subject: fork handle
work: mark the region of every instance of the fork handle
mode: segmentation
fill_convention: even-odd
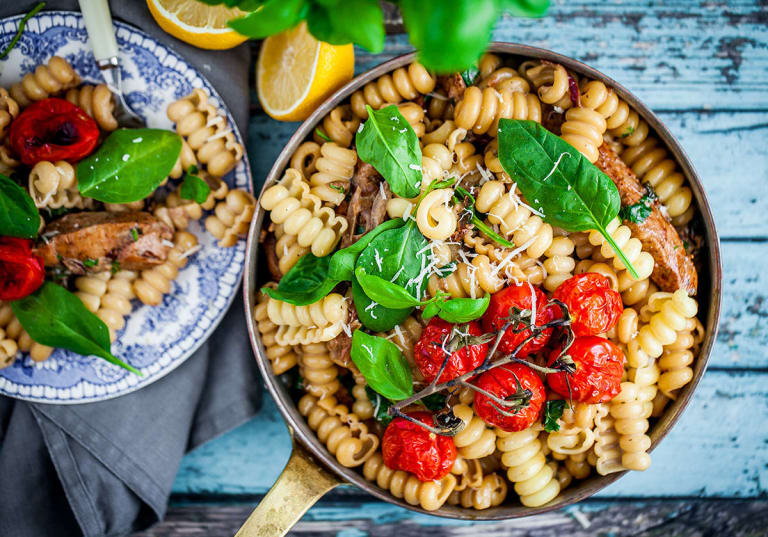
[[[108,0],[79,0],[80,8],[84,18],[85,24],[95,58],[100,68],[105,68],[118,65],[118,49]]]

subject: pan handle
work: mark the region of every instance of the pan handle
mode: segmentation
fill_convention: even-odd
[[[292,528],[311,506],[315,504],[323,495],[342,483],[337,477],[318,464],[304,447],[298,444],[294,438],[292,453],[283,471],[267,494],[251,514],[234,537],[282,537]]]

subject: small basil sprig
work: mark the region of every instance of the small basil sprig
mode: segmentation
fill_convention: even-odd
[[[562,416],[566,404],[566,400],[548,400],[546,403],[542,421],[544,426],[544,430],[548,432],[554,432],[559,431],[560,427],[558,421]]]
[[[178,134],[168,130],[143,128],[145,129],[119,129],[111,133],[97,151],[79,162],[77,166],[78,189],[82,195],[107,203],[129,203],[143,199],[152,194],[171,172],[181,152],[182,142]]]
[[[456,194],[454,198],[456,202],[463,200],[466,204],[465,210],[471,212],[471,220],[475,227],[482,233],[499,244],[508,248],[514,248],[514,243],[506,239],[497,233],[480,218],[477,215],[475,208],[475,199],[467,190],[462,187],[458,187],[454,190]]]
[[[356,147],[359,158],[373,166],[388,183],[393,194],[405,198],[412,198],[419,195],[422,178],[421,162],[422,154],[418,139],[413,129],[394,104],[376,111],[366,104],[369,116],[362,128],[356,135]]]
[[[405,399],[413,395],[413,383],[411,369],[399,348],[395,344],[384,338],[367,334],[358,329],[353,334],[350,355],[352,360],[365,378],[368,385],[374,390],[385,397],[393,401]]]
[[[543,213],[546,222],[571,232],[598,230],[613,249],[634,278],[639,278],[636,270],[606,230],[606,226],[616,217],[621,206],[619,192],[613,181],[572,146],[534,121],[503,119],[498,123],[499,159],[504,169],[516,182],[528,202]]]
[[[199,204],[205,203],[211,191],[211,188],[206,181],[197,175],[198,171],[197,167],[193,165],[186,173],[179,190],[179,196],[181,199],[192,200]]]
[[[323,298],[337,285],[343,281],[351,281],[354,277],[354,267],[359,255],[377,236],[385,231],[403,226],[403,219],[392,219],[381,224],[366,234],[353,244],[346,248],[339,250],[330,256],[318,257],[311,253],[305,254],[298,261],[281,279],[276,290],[265,286],[262,290],[274,298],[299,306],[312,304]]]
[[[476,299],[468,298],[455,298],[445,301],[440,300],[434,301],[438,308],[436,312],[437,316],[446,321],[455,324],[468,322],[480,318],[488,308],[490,299],[490,294],[486,294],[483,298]],[[432,317],[423,314],[422,316],[426,319]]]
[[[347,44],[351,41],[360,45],[373,53],[380,53],[383,49],[385,36],[383,21],[383,14],[378,0],[344,0],[343,7],[339,4],[330,6],[327,2],[319,2],[311,4],[307,16],[308,29],[318,40],[337,45]]]
[[[0,235],[24,238],[33,238],[37,236],[41,221],[39,213],[32,199],[26,191],[9,178],[0,173]]]
[[[138,375],[141,373],[112,354],[108,328],[101,319],[87,309],[79,298],[59,285],[46,281],[38,290],[24,298],[12,302],[11,306],[14,313],[33,340],[47,346],[67,349],[85,356],[95,355]]]
[[[230,0],[212,1],[202,0],[210,4],[226,3],[230,7],[238,6],[245,10],[253,10],[245,16],[228,21],[228,25],[240,34],[255,39],[262,39],[293,27],[301,20],[306,17],[307,7],[305,0],[268,0],[264,1],[248,0],[242,0],[236,3]]]

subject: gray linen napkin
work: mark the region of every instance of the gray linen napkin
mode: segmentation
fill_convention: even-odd
[[[0,397],[0,537],[120,536],[146,527],[163,518],[170,490],[184,452],[239,424],[256,413],[260,399],[260,382],[248,342],[240,295],[211,339],[175,371],[142,390],[108,401],[73,406],[36,404]],[[163,33],[151,17],[143,0],[111,1],[114,18],[135,25],[176,50],[205,74],[226,101],[243,134],[247,133],[250,56],[248,45],[224,52],[197,50]],[[27,12],[38,0],[1,0],[0,17]],[[46,9],[79,10],[76,0],[48,0]]]

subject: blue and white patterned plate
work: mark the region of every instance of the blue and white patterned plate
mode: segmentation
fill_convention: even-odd
[[[113,353],[140,370],[144,376],[139,377],[98,358],[81,356],[58,348],[47,361],[37,363],[22,355],[10,366],[0,371],[0,393],[16,398],[46,403],[87,403],[115,397],[148,385],[176,368],[206,340],[222,318],[235,296],[242,276],[245,247],[244,240],[231,248],[219,248],[210,234],[197,222],[189,228],[199,238],[202,248],[179,273],[172,290],[158,307],[143,306],[136,302],[133,311],[112,347]],[[122,23],[115,22],[123,69],[124,90],[129,104],[142,115],[149,127],[172,128],[164,110],[169,103],[190,93],[193,88],[204,88],[211,94],[213,104],[226,110],[219,96],[209,82],[180,56],[141,31]],[[100,82],[100,77],[89,44],[82,16],[78,12],[44,12],[30,20],[17,46],[5,60],[0,61],[0,85],[7,87],[54,55],[65,57],[85,81]],[[249,162],[246,156],[225,179],[230,186],[251,189]],[[0,49],[5,47],[17,30],[21,16],[0,20]],[[243,143],[228,111],[227,118],[234,129],[238,142]]]

